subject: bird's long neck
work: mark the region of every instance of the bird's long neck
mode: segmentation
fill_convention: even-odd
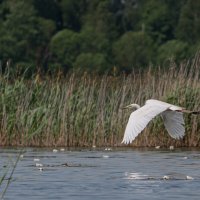
[[[198,111],[192,111],[184,109],[179,112],[181,112],[191,114],[197,115],[200,114],[200,110]]]

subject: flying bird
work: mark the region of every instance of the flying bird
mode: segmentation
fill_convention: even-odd
[[[194,111],[186,110],[185,108],[174,105],[164,102],[157,100],[151,99],[146,101],[145,105],[141,107],[137,104],[131,104],[123,108],[124,109],[133,108],[137,109],[133,112],[132,112],[130,116],[126,127],[124,136],[122,142],[123,143],[128,144],[132,142],[138,135],[147,125],[152,119],[158,115],[161,115],[162,119],[163,119],[164,125],[168,132],[171,137],[176,139],[180,139],[184,136],[185,132],[183,113],[198,114],[200,114],[200,111]]]

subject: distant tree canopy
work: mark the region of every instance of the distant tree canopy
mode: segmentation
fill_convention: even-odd
[[[173,58],[175,62],[179,62],[192,56],[200,49],[200,1],[188,0],[100,0],[28,0],[0,0],[0,66],[3,68],[9,60],[13,69],[19,68],[22,70],[29,68],[46,72],[50,70],[54,71],[62,69],[66,71],[74,68],[75,69],[99,72],[112,71],[114,67],[121,71],[144,68],[151,63],[158,65],[162,65],[168,58]]]

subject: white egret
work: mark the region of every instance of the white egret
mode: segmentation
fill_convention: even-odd
[[[141,107],[137,104],[131,104],[123,108],[123,109],[130,108],[136,108],[136,111],[132,112],[129,118],[125,131],[124,137],[122,143],[128,144],[132,142],[154,117],[160,114],[164,122],[165,127],[172,138],[179,139],[183,137],[185,133],[183,114],[183,113],[200,114],[200,111],[194,111],[186,110],[185,108],[174,105],[164,102],[157,100],[151,99],[146,101],[145,105]]]

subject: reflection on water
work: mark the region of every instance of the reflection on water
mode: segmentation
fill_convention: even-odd
[[[74,200],[113,199],[182,199],[199,199],[200,193],[200,151],[196,150],[187,150],[175,149],[174,151],[157,149],[152,150],[134,149],[113,149],[108,148],[101,150],[75,150],[57,149],[57,151],[50,149],[26,149],[22,154],[13,175],[4,199],[8,200],[13,199],[17,200],[28,199],[66,199]],[[0,148],[0,178],[7,174],[0,188],[1,194],[9,179],[13,164],[19,154],[19,150]]]

